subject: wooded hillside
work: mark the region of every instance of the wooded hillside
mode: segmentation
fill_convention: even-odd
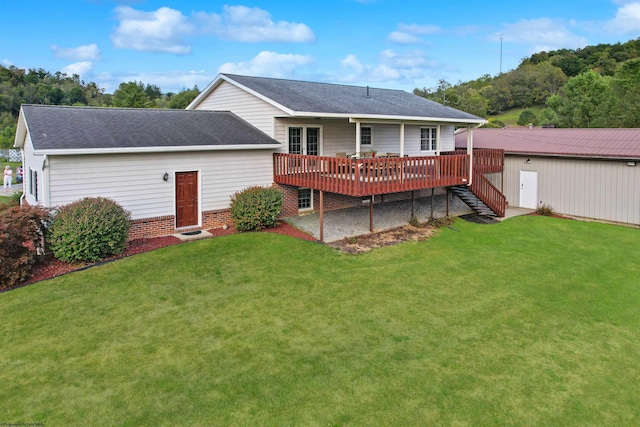
[[[141,82],[132,82],[122,83],[113,95],[107,93],[94,82],[86,83],[77,75],[69,76],[61,72],[51,73],[43,69],[34,69],[24,70],[13,66],[5,67],[0,65],[0,148],[10,148],[13,144],[19,111],[21,104],[69,105],[109,107],[160,108],[175,108],[184,109],[199,92],[197,87],[189,90],[185,90],[177,94],[161,92],[160,88],[154,85],[145,85]]]
[[[496,76],[485,75],[476,80],[452,84],[442,79],[435,88],[414,89],[414,93],[444,104],[491,120],[491,116],[513,108],[527,108],[533,106],[542,106],[546,107],[539,116],[529,112],[520,124],[552,125],[559,127],[640,127],[640,38],[621,44],[601,44],[574,50],[566,49],[537,53],[528,58],[524,58],[516,69]]]

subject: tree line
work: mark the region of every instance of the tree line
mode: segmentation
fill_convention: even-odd
[[[117,107],[146,108],[165,108],[184,109],[200,92],[197,86],[191,89],[185,89],[178,93],[163,93],[158,86],[136,82],[123,82],[113,94],[108,94],[94,82],[84,83],[77,74],[70,76],[64,73],[58,72],[52,73],[41,68],[25,70],[12,66],[7,67],[0,65],[0,148],[9,148],[13,145],[20,107],[23,104],[61,105],[78,106]]]
[[[527,109],[525,122],[560,127],[640,127],[640,38],[625,43],[601,44],[576,50],[564,49],[547,52],[540,52],[522,60],[517,69],[495,76],[485,75],[475,80],[454,84],[441,79],[437,86],[432,88],[414,89],[415,94],[493,121],[491,117],[513,108],[545,107],[538,116]]]

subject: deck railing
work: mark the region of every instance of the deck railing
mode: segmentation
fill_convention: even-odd
[[[443,156],[368,158],[358,159],[274,153],[274,179],[276,183],[314,189],[352,196],[366,196],[441,187],[464,184],[468,183],[469,156],[465,154],[455,154]]]
[[[502,172],[504,169],[504,150],[500,149],[473,149],[473,155],[474,171],[482,173],[491,173]],[[467,150],[465,149],[456,149],[455,152],[443,153],[444,154],[466,154]]]
[[[494,212],[500,217],[504,217],[506,208],[506,198],[483,174],[479,172],[477,167],[474,167],[474,173],[472,182],[470,189],[474,195],[475,195]]]

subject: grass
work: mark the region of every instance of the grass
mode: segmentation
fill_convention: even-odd
[[[518,126],[517,123],[519,119],[520,114],[525,110],[529,110],[533,111],[536,116],[539,116],[541,111],[545,108],[542,106],[533,106],[528,108],[524,108],[512,109],[495,116],[490,116],[489,119],[494,120],[498,120],[502,121],[505,125],[510,126]]]
[[[0,295],[0,422],[41,422],[47,425],[396,425],[637,425],[640,421],[640,265],[640,241],[637,229],[528,215],[493,225],[478,225],[459,220],[428,241],[407,243],[355,256],[343,254],[323,245],[267,233],[243,234],[183,244],[103,265]]]

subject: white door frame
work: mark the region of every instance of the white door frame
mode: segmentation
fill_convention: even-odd
[[[520,170],[520,182],[519,203],[519,207],[533,209],[537,209],[538,205],[538,171],[530,171]]]
[[[301,128],[301,152],[300,154],[308,155],[308,134],[307,130],[310,128],[315,128],[319,129],[318,153],[317,156],[322,156],[324,147],[323,146],[323,125],[318,125],[302,124],[298,125],[294,124],[288,124],[286,127],[287,151],[289,153],[289,140],[290,136],[289,129],[292,128]]]

